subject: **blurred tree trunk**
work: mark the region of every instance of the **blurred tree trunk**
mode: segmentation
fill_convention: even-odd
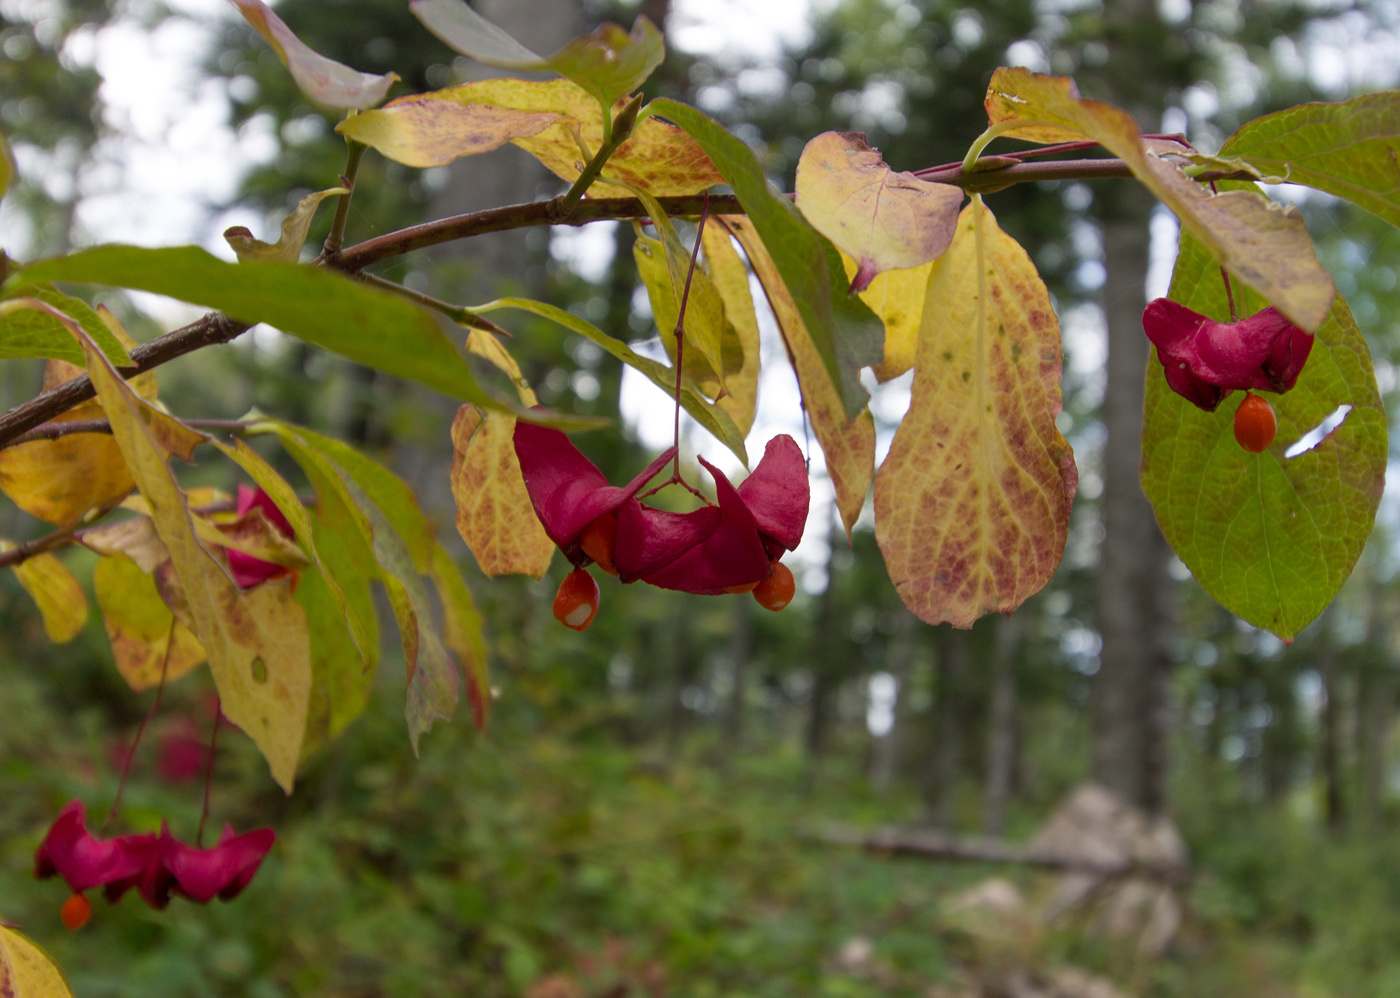
[[[725,747],[725,758],[739,753],[742,747],[746,681],[752,642],[752,609],[755,604],[749,596],[742,595],[732,598],[731,609],[729,651],[732,685],[724,723]]]
[[[1338,831],[1346,824],[1345,798],[1342,790],[1341,754],[1342,741],[1341,722],[1342,705],[1341,698],[1341,685],[1335,645],[1324,618],[1319,653],[1319,672],[1323,697],[1320,761],[1324,785],[1326,823],[1331,830]]]
[[[834,593],[836,581],[837,547],[848,543],[842,530],[834,526],[829,542],[829,553],[827,565],[827,587],[819,598],[811,631],[811,651],[808,659],[812,673],[809,714],[805,740],[807,756],[814,764],[824,754],[829,736],[830,700],[837,686],[835,674],[838,664],[833,642],[835,631],[832,620],[835,607]]]
[[[694,648],[688,615],[680,614],[675,617],[672,633],[673,637],[671,659],[673,682],[669,698],[668,719],[666,737],[668,754],[674,759],[678,756],[689,728],[691,712],[682,701],[686,689],[694,684],[699,672],[699,661]]]
[[[1377,663],[1368,663],[1359,692],[1361,763],[1362,814],[1367,829],[1373,832],[1381,828],[1384,802],[1387,743],[1391,725],[1391,707],[1393,688],[1390,675]]]
[[[871,784],[876,791],[883,793],[892,786],[898,774],[900,752],[904,731],[904,726],[908,719],[908,685],[920,622],[914,615],[901,607],[897,612],[900,616],[887,664],[888,671],[895,681],[895,700],[892,707],[893,723],[889,731],[875,742],[871,767]]]
[[[962,759],[962,689],[970,655],[971,633],[944,625],[939,636],[935,666],[935,699],[932,713],[933,725],[932,755],[925,777],[924,822],[932,828],[943,831],[952,830],[956,812],[956,794]]]
[[[995,618],[992,654],[992,685],[988,721],[988,744],[984,795],[985,799],[984,830],[988,836],[1000,836],[1004,830],[1006,808],[1010,795],[1016,766],[1017,734],[1017,696],[1016,655],[1024,623],[1024,616],[1014,615]]]

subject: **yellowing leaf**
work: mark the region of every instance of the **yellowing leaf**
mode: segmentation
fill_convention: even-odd
[[[727,230],[721,224],[707,224],[703,231],[703,246],[710,277],[723,303],[724,316],[735,332],[737,350],[742,354],[742,363],[735,370],[728,360],[728,344],[725,343],[727,395],[717,401],[717,406],[730,415],[741,435],[746,436],[752,426],[756,404],[760,366],[760,348],[758,324],[750,288],[748,271],[735,248]]]
[[[826,460],[827,470],[836,492],[837,502],[848,536],[860,514],[874,471],[875,432],[873,418],[867,408],[848,421],[843,403],[813,342],[800,313],[771,257],[747,218],[727,217],[724,222],[739,240],[763,286],[783,336],[797,376],[804,406]]]
[[[124,555],[129,558],[147,574],[154,573],[158,567],[169,560],[169,553],[147,514],[129,519],[86,529],[78,535],[83,545],[105,557]]]
[[[267,41],[289,70],[301,91],[314,102],[329,108],[345,110],[360,110],[374,106],[381,102],[398,76],[394,72],[380,76],[359,72],[317,53],[298,39],[278,16],[259,0],[231,0],[251,26]]]
[[[796,170],[796,204],[808,221],[842,251],[858,262],[851,289],[863,292],[878,273],[894,269],[919,267],[944,253],[952,239],[964,193],[956,186],[928,182],[910,173],[896,173],[885,165],[879,152],[869,147],[860,133],[825,132],[810,141],[804,149]]]
[[[1120,157],[1136,177],[1177,215],[1182,225],[1220,262],[1301,327],[1316,333],[1328,314],[1335,291],[1330,277],[1318,262],[1302,218],[1293,206],[1284,209],[1269,202],[1261,195],[1238,191],[1214,196],[1169,163],[1147,153],[1137,125],[1124,110],[1105,103],[1080,99],[1071,78],[1039,75],[1020,68],[999,68],[993,75],[984,103],[992,126],[1007,126],[1000,134],[1046,144],[1089,137]]]
[[[52,642],[60,644],[70,641],[80,632],[86,621],[88,609],[83,591],[66,567],[53,554],[41,553],[13,566],[13,570],[22,587],[27,591],[40,610],[47,635]],[[14,544],[0,539],[0,553],[12,549]]]
[[[7,140],[3,133],[0,133],[0,198],[8,191],[15,174],[13,157]]]
[[[322,201],[329,196],[350,194],[350,190],[344,186],[311,193],[301,198],[293,212],[282,221],[279,240],[274,244],[256,239],[244,227],[234,227],[224,231],[224,237],[235,253],[240,262],[248,260],[274,260],[292,263],[297,262],[316,211]]]
[[[523,406],[532,407],[538,404],[536,395],[525,379],[517,363],[496,336],[482,329],[469,328],[466,345],[469,352],[486,360],[509,377],[516,389]]]
[[[410,165],[433,165],[463,155],[488,151],[487,145],[476,145],[492,120],[496,131],[519,131],[504,138],[530,153],[554,173],[570,183],[578,178],[585,162],[579,139],[594,151],[602,146],[604,132],[601,108],[583,89],[568,80],[536,81],[493,78],[395,100],[383,108],[357,115],[336,126],[339,132],[373,147],[385,156]],[[682,130],[654,118],[644,118],[608,160],[602,175],[637,187],[659,197],[694,193],[724,181],[698,144]],[[458,110],[438,111],[435,104],[450,105]]]
[[[49,957],[27,938],[14,929],[0,922],[0,998],[73,998],[61,971]]]
[[[154,578],[124,555],[101,558],[94,571],[94,591],[119,672],[134,691],[140,692],[158,685],[164,669],[166,683],[176,681],[206,659],[205,652],[191,632],[176,621],[159,594]]]
[[[432,574],[443,610],[444,642],[460,659],[468,686],[468,696],[477,729],[484,729],[492,700],[489,680],[487,650],[482,633],[482,623],[465,581],[445,550],[439,545],[435,550]]]
[[[555,548],[534,512],[513,445],[515,417],[496,411],[485,412],[468,404],[460,407],[452,425],[453,459],[450,479],[456,506],[456,527],[485,575],[522,574],[540,579],[547,571]]]
[[[645,17],[637,17],[630,35],[617,24],[605,23],[588,35],[577,37],[548,58],[536,55],[494,24],[486,20],[460,0],[412,0],[409,7],[431,32],[454,50],[486,64],[515,69],[552,70],[581,86],[603,106],[609,106],[641,85],[664,59],[664,41],[658,29]]]
[[[111,435],[99,433],[80,433],[49,440],[36,440],[0,449],[0,490],[23,510],[58,527],[72,526],[89,510],[108,507],[118,502],[134,488],[134,482]],[[91,401],[80,404],[55,419],[56,423],[103,418],[101,404]]]
[[[154,527],[170,553],[172,571],[185,600],[196,637],[205,649],[225,715],[251,737],[268,762],[274,778],[289,793],[293,785],[306,721],[310,682],[310,651],[305,614],[292,598],[289,580],[265,583],[243,593],[232,582],[222,564],[200,543],[185,496],[168,466],[168,454],[190,450],[204,438],[148,406],[124,383],[87,337],[76,331],[88,361],[88,370],[128,466],[152,510]]]
[[[709,397],[719,400],[728,392],[725,380],[728,369],[737,369],[742,363],[742,349],[733,326],[727,322],[722,301],[705,271],[697,265],[685,314],[684,371]],[[688,263],[688,254],[680,263],[680,284],[676,283],[677,269],[672,260],[679,243],[668,253],[660,241],[640,234],[632,246],[639,277],[647,290],[659,338],[673,366],[677,355],[675,331]]]
[[[438,99],[431,93],[394,99],[382,109],[365,112],[347,119],[337,126],[337,131],[349,138],[373,147],[386,157],[412,167],[423,168],[445,165],[460,157],[489,152],[514,139],[531,136],[564,119],[562,115]]]
[[[968,627],[985,612],[1010,612],[1045,585],[1062,558],[1077,474],[1072,451],[1059,432],[1061,350],[1059,328],[1045,287],[1024,250],[998,227],[992,215],[977,198],[963,211],[951,249],[934,263],[926,295],[910,408],[875,479],[876,535],[892,580],[905,604],[924,621]]]
[[[885,271],[877,275],[866,289],[858,294],[882,322],[885,330],[883,362],[872,369],[881,383],[897,377],[914,366],[926,290],[932,266],[931,262],[915,268]],[[848,276],[854,278],[857,268],[855,261],[842,252],[842,261]]]
[[[371,660],[369,646],[373,638],[371,625],[364,610],[348,602],[335,576],[328,570],[315,543],[311,519],[297,494],[275,469],[241,439],[237,439],[231,448],[215,440],[216,446],[245,470],[272,500],[286,518],[294,533],[294,540],[285,538],[279,531],[271,530],[272,536],[263,535],[262,540],[275,548],[264,554],[242,547],[245,552],[273,563],[295,567],[314,563],[327,580],[332,597],[350,630],[350,634],[364,664],[368,665]],[[238,547],[234,537],[216,542]],[[279,544],[282,550],[281,557],[273,556]],[[221,524],[219,528],[222,533],[226,528]]]

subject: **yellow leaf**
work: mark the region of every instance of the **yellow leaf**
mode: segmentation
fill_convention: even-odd
[[[460,406],[451,431],[454,453],[450,480],[456,505],[456,526],[485,575],[524,574],[538,579],[547,572],[555,547],[534,513],[512,442],[516,418],[500,411],[483,412],[470,404]]]
[[[293,785],[307,713],[310,683],[310,649],[305,614],[291,596],[289,580],[265,583],[243,593],[234,585],[222,563],[199,541],[186,496],[180,489],[168,465],[168,453],[187,454],[205,438],[154,409],[137,396],[81,331],[71,330],[78,337],[87,359],[89,373],[125,460],[151,509],[154,527],[170,553],[173,574],[184,597],[196,637],[205,649],[226,716],[251,737],[268,762],[274,779],[289,793]]]
[[[858,293],[861,299],[882,320],[885,330],[883,363],[872,368],[878,380],[884,382],[903,374],[914,366],[926,288],[932,265],[932,261],[919,267],[885,271],[877,275],[866,289]],[[848,277],[854,277],[858,264],[843,252],[842,261]]]
[[[424,119],[433,120],[430,105],[435,102],[449,103],[468,110],[475,120],[477,108],[495,108],[559,116],[534,134],[514,136],[509,140],[536,157],[551,171],[570,183],[577,179],[587,158],[579,146],[580,140],[592,151],[600,148],[603,141],[602,109],[594,97],[569,80],[533,81],[502,78],[470,83],[395,101],[381,109],[356,115],[338,125],[336,130],[373,146],[389,157],[424,155],[422,145],[432,145],[439,153],[451,146],[447,141],[433,138],[434,124],[427,139],[411,137],[409,133],[424,126]],[[692,194],[724,181],[699,145],[683,131],[652,116],[638,123],[631,136],[610,156],[603,175],[636,186],[657,196]],[[407,118],[403,124],[384,120],[395,117]]]
[[[796,170],[796,204],[808,221],[843,252],[858,261],[851,290],[864,291],[879,272],[923,266],[944,252],[952,239],[963,194],[956,186],[928,182],[910,173],[895,173],[884,162],[879,152],[869,147],[860,133],[825,132],[811,140],[804,149]]]
[[[110,507],[134,488],[134,482],[122,458],[119,447],[110,435],[99,433],[76,433],[52,440],[37,440],[0,449],[0,488],[17,506],[34,516],[60,527],[68,527],[78,522],[89,510]],[[92,401],[80,404],[53,421],[64,422],[103,418],[103,411],[99,403]]]
[[[126,520],[86,529],[78,536],[83,545],[105,557],[124,555],[129,558],[146,574],[153,574],[158,567],[170,560],[169,553],[147,514]]]
[[[322,201],[329,196],[350,194],[347,187],[336,187],[306,195],[300,199],[296,208],[283,220],[279,239],[274,245],[257,239],[244,227],[234,227],[224,231],[224,237],[240,262],[251,260],[272,260],[293,263],[297,262],[316,211]]]
[[[52,642],[60,644],[70,641],[80,632],[86,621],[88,610],[85,596],[80,586],[63,564],[52,554],[41,552],[12,567],[18,580],[39,608],[47,635]],[[0,553],[12,549],[14,544],[0,539]]]
[[[1122,159],[1135,176],[1175,213],[1183,226],[1209,250],[1210,254],[1302,328],[1315,333],[1328,315],[1335,292],[1330,276],[1320,265],[1300,213],[1292,206],[1282,208],[1261,195],[1237,190],[1214,196],[1169,163],[1148,152],[1135,121],[1124,110],[1105,103],[1081,99],[1071,78],[1040,75],[1021,68],[1000,68],[993,74],[984,103],[992,126],[1006,125],[998,134],[1047,144],[1090,137]]]
[[[706,273],[697,266],[686,310],[683,365],[686,374],[707,396],[719,402],[728,391],[725,382],[729,369],[737,370],[742,364],[742,350],[735,330],[726,320],[723,303]],[[675,283],[676,272],[661,241],[639,234],[633,245],[634,258],[639,276],[647,290],[659,338],[673,366],[676,359],[676,326],[688,257],[681,263],[680,284]],[[724,371],[715,369],[715,360]]]
[[[430,93],[397,98],[381,108],[350,117],[337,126],[337,131],[349,138],[373,147],[386,157],[412,167],[423,168],[445,165],[460,157],[489,152],[512,140],[534,135],[555,123],[565,120],[563,115],[539,111],[528,111],[442,99]]]
[[[925,622],[968,627],[983,613],[1010,612],[1045,585],[1062,558],[1077,473],[1070,447],[1059,432],[1061,349],[1058,325],[1045,287],[1024,250],[1000,229],[978,197],[963,211],[951,249],[934,263],[927,291],[909,410],[875,479],[876,535],[892,579],[904,603]]]
[[[205,652],[193,634],[183,625],[176,622],[172,636],[173,615],[160,596],[154,578],[125,555],[101,558],[94,571],[94,590],[114,656],[117,669],[133,690],[139,692],[158,685],[164,668],[166,683],[179,679],[205,660]]]
[[[527,407],[533,407],[538,404],[536,395],[524,377],[517,363],[496,336],[482,329],[469,328],[466,345],[469,352],[486,360],[508,376],[515,387],[522,404]]]
[[[73,998],[62,973],[49,957],[33,943],[14,929],[0,923],[0,998]]]
[[[725,224],[738,239],[762,284],[783,336],[797,376],[804,406],[825,457],[828,474],[836,491],[837,503],[848,537],[860,514],[874,471],[875,433],[873,419],[867,408],[849,422],[841,398],[788,290],[755,230],[746,218],[725,217]]]
[[[717,401],[717,406],[731,416],[741,436],[746,436],[752,426],[756,404],[760,366],[760,349],[759,332],[753,299],[750,291],[748,271],[735,248],[727,230],[720,224],[706,224],[703,233],[703,245],[710,277],[723,303],[725,317],[734,330],[737,349],[742,355],[742,363],[735,369],[731,367],[728,357],[728,343],[725,343],[727,395]]]

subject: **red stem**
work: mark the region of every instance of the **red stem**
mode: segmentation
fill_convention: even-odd
[[[196,846],[202,849],[202,837],[210,809],[210,792],[217,742],[217,734],[220,726],[221,716],[221,701],[216,699],[216,708],[214,712],[214,719],[209,748],[209,756],[206,768],[202,808],[196,839]]]
[[[162,663],[161,673],[154,701],[140,724],[124,761],[118,789],[111,809],[99,830],[100,837],[111,822],[117,815],[131,766],[136,752],[146,728],[161,702],[168,665],[174,641],[174,632],[176,621],[172,615],[172,622],[167,637],[167,645]]]

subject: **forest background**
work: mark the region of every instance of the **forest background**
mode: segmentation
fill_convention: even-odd
[[[10,572],[0,577],[0,912],[46,945],[84,995],[675,994],[1086,994],[1110,980],[1125,995],[1400,995],[1400,853],[1395,845],[1396,514],[1387,502],[1360,566],[1333,608],[1289,646],[1232,618],[1200,591],[1161,541],[1137,482],[1145,287],[1166,277],[1174,223],[1132,184],[1042,182],[992,196],[1001,223],[1028,249],[1053,292],[1066,332],[1065,430],[1084,470],[1065,560],[1051,584],[1016,613],[962,632],[922,625],[898,602],[866,521],[848,546],[819,501],[800,557],[800,599],[782,615],[759,614],[752,601],[616,587],[586,635],[559,629],[547,610],[559,575],[473,586],[491,636],[498,703],[485,736],[461,720],[433,731],[414,760],[387,695],[304,773],[301,793],[284,799],[247,743],[221,748],[214,819],[277,826],[280,845],[237,903],[155,913],[126,904],[71,937],[60,928],[53,888],[29,879],[32,851],[58,804],[74,796],[110,799],[125,744],[148,705],[120,682],[96,614],[76,642],[55,648]],[[855,0],[819,7],[799,41],[762,62],[685,31],[664,0],[627,4],[495,0],[479,8],[539,52],[608,19],[629,23],[637,12],[671,28],[669,59],[645,90],[695,102],[751,143],[786,190],[805,139],[828,128],[863,130],[897,170],[958,160],[981,129],[980,97],[998,64],[1074,75],[1084,93],[1126,106],[1146,130],[1181,131],[1209,151],[1240,122],[1287,105],[1395,86],[1396,5],[1255,3],[955,3]],[[15,147],[22,181],[0,214],[0,246],[24,260],[115,237],[142,241],[137,213],[112,209],[142,166],[121,160],[100,59],[113,37],[204,39],[178,7],[61,0],[0,2],[0,120]],[[1106,934],[1101,910],[1040,918],[1056,876],[1023,868],[874,855],[820,841],[821,828],[901,824],[1023,842],[1089,777],[1147,813],[1175,821],[1191,854],[1180,931],[1161,947]],[[451,541],[449,405],[403,383],[257,330],[231,347],[192,356],[163,370],[163,398],[232,419],[253,406],[361,445],[406,475]],[[305,103],[276,59],[235,17],[220,15],[188,112],[226,121],[250,169],[190,217],[187,236],[214,248],[226,224],[267,234],[301,194],[331,186],[344,163],[333,120]],[[509,290],[554,301],[642,341],[656,332],[631,259],[632,227],[604,222],[589,229],[490,236],[404,258],[396,278],[471,301]],[[578,442],[614,480],[664,446],[647,435],[647,392],[590,344],[539,325],[511,343],[545,404],[620,422]],[[555,183],[510,147],[428,172],[366,157],[349,230],[358,239],[416,219],[548,196]],[[1325,195],[1291,192],[1369,343],[1387,404],[1394,402],[1400,351],[1400,235]],[[281,0],[276,10],[312,48],[370,72],[398,71],[410,93],[479,73],[431,39],[399,0]],[[128,813],[195,815],[187,778],[171,764],[209,694],[193,677],[174,688],[128,791]],[[140,340],[174,323],[169,303],[132,299],[122,315]],[[0,368],[0,409],[33,395],[41,369],[13,361]],[[794,388],[769,382],[757,437],[801,429],[782,411]],[[908,386],[882,387],[873,408],[889,429],[907,404]],[[38,526],[3,504],[0,534],[22,540]],[[733,4],[719,38],[745,32],[745,5]],[[180,150],[180,121],[151,126]]]

